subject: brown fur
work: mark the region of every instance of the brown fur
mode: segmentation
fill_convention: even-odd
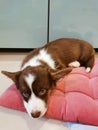
[[[58,39],[49,43],[44,46],[40,48],[35,49],[34,51],[30,52],[24,60],[22,64],[22,66],[27,62],[34,56],[37,55],[42,48],[46,48],[47,52],[50,54],[51,54],[52,57],[56,63],[56,68],[59,69],[66,67],[68,67],[68,63],[75,61],[79,61],[81,64],[81,66],[89,67],[88,66],[92,68],[94,63],[94,56],[95,52],[91,44],[86,41],[77,39],[65,38],[61,38],[63,39]]]

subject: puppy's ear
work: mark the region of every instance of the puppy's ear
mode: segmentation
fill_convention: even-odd
[[[14,72],[1,71],[2,73],[13,80],[17,87],[18,89],[19,83],[19,79],[21,72],[22,71]]]
[[[56,81],[68,74],[72,71],[72,68],[68,67],[70,68],[65,68],[58,71],[50,72],[52,77],[54,81]]]

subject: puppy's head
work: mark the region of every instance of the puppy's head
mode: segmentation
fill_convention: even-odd
[[[66,74],[67,74],[72,70],[71,68],[67,68],[59,71],[50,71],[46,68],[41,66],[34,67],[28,66],[28,67],[21,71],[15,72],[12,73],[12,72],[3,71],[1,72],[10,78],[14,81],[21,94],[23,98],[24,105],[27,111],[31,117],[37,118],[43,116],[47,110],[47,106],[48,98],[52,89],[53,89],[53,86],[55,86],[56,81],[62,77]]]

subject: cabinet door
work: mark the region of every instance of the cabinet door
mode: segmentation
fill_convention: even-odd
[[[47,39],[47,14],[48,0],[11,0],[0,0],[0,48],[34,48],[40,46],[41,46],[46,43]]]
[[[98,0],[50,0],[50,41],[56,39],[56,38],[67,37],[78,38],[86,40],[92,43],[95,48],[98,48]]]

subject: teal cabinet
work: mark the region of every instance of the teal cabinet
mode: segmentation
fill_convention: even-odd
[[[47,14],[48,0],[11,0],[0,0],[0,48],[33,48],[41,46],[47,42]]]
[[[50,41],[63,37],[78,38],[86,40],[92,43],[95,48],[98,48],[98,0],[41,0],[0,0],[0,48],[27,48],[25,49],[39,47],[47,43],[48,39]],[[48,11],[48,7],[50,7],[49,9]],[[49,13],[49,18],[48,16]]]
[[[95,48],[98,48],[98,0],[50,0],[50,28],[49,39],[50,41],[53,40],[57,38],[66,37],[70,37],[83,39],[88,41],[92,43]]]

